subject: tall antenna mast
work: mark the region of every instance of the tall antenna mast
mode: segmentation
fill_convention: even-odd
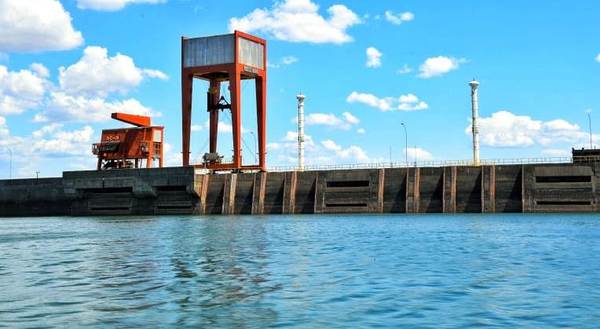
[[[298,103],[298,135],[298,170],[303,172],[304,168],[304,103],[305,97],[301,92],[296,96]]]
[[[473,146],[473,162],[475,166],[480,166],[480,151],[479,134],[478,111],[478,90],[479,82],[474,79],[469,83],[471,90],[472,112],[472,124]]]

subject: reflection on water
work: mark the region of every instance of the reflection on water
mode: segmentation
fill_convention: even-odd
[[[600,221],[593,215],[542,215],[436,216],[319,216],[228,217],[38,218],[0,219],[0,327],[221,327],[244,328],[284,327],[391,327],[405,326],[428,327],[498,326],[503,327],[595,327],[600,314],[596,306],[600,301]]]

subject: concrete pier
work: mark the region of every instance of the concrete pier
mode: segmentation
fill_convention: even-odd
[[[599,212],[600,193],[597,188],[600,182],[600,163],[568,164],[469,166],[425,167],[289,172],[271,172],[205,175],[197,174],[192,167],[98,171],[65,172],[58,178],[0,180],[0,216],[64,216],[188,214],[192,215],[277,214],[380,213],[491,213],[516,212]]]

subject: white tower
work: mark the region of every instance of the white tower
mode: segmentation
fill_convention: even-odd
[[[296,96],[298,103],[298,161],[298,170],[303,172],[304,168],[304,102],[305,96],[301,93]]]
[[[471,90],[472,112],[472,124],[473,146],[473,162],[475,166],[480,166],[480,153],[479,134],[478,111],[478,90],[479,82],[474,79],[469,83]]]

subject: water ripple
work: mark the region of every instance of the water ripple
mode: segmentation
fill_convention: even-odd
[[[600,314],[600,239],[600,222],[592,215],[518,215],[489,216],[307,216],[241,217],[30,218],[1,220],[0,240],[0,327],[119,327],[346,328],[353,327],[368,328],[557,327],[595,328]]]

